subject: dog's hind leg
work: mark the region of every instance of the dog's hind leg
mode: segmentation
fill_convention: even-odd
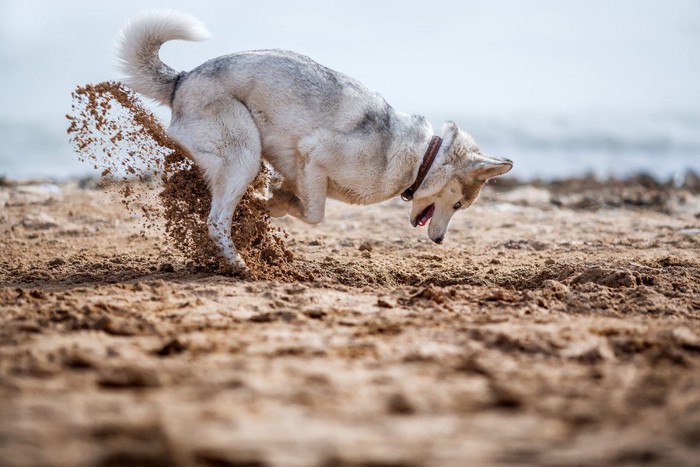
[[[171,135],[189,150],[198,167],[203,171],[209,185],[212,199],[210,212],[208,218],[208,230],[210,236],[229,265],[236,270],[245,270],[246,266],[236,249],[231,237],[231,226],[233,215],[237,205],[245,193],[247,188],[259,172],[261,165],[261,144],[258,130],[248,109],[240,102],[232,98],[224,99],[201,107],[203,113],[174,120],[170,130]]]

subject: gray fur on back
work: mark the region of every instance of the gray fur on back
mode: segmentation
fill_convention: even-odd
[[[393,128],[397,126],[398,116],[392,107],[378,94],[369,90],[360,82],[346,75],[326,67],[303,55],[294,52],[274,49],[241,52],[215,58],[184,74],[179,83],[179,88],[183,90],[189,87],[201,89],[204,81],[210,87],[223,88],[247,106],[259,127],[274,127],[278,130],[291,131],[295,128],[331,128],[340,134],[368,137],[377,136],[384,156],[388,150]],[[173,103],[174,114],[183,110],[183,105],[189,108],[189,103],[178,102],[179,89]],[[415,120],[421,125],[428,124],[423,120]]]

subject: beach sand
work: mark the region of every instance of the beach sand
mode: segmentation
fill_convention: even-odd
[[[408,222],[408,206],[397,199],[377,206],[357,207],[329,201],[325,223],[314,227],[286,217],[274,223],[288,232],[287,247],[294,258],[289,266],[307,280],[286,275],[270,282],[229,277],[190,262],[170,246],[158,226],[145,229],[139,216],[124,207],[117,196],[87,181],[54,185],[5,183],[0,189],[0,367],[0,466],[60,465],[345,466],[456,466],[494,464],[581,465],[697,465],[700,460],[700,199],[697,184],[677,189],[640,178],[626,182],[600,183],[587,179],[559,183],[490,185],[474,207],[455,216],[444,246],[434,245]]]

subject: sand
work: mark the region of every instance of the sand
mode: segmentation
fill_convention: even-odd
[[[355,207],[329,201],[327,220],[314,227],[286,217],[272,223],[287,232],[288,268],[308,279],[268,280],[232,276],[195,264],[167,240],[163,223],[144,229],[143,214],[123,206],[120,196],[91,180],[54,185],[8,183],[0,188],[0,459],[2,466],[58,465],[349,466],[578,465],[698,465],[700,451],[700,191],[691,176],[682,187],[660,185],[647,178],[605,184],[589,179],[550,184],[518,184],[509,179],[489,187],[472,208],[456,216],[443,246],[434,245],[408,222],[408,206],[397,199],[377,206]],[[135,182],[134,190],[152,187]]]

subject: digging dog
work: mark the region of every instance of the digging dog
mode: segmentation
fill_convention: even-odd
[[[282,178],[282,183],[272,189],[267,204],[271,217],[280,217],[288,214],[313,224],[323,221],[326,199],[330,197],[353,204],[373,204],[400,195],[412,204],[409,219],[413,226],[428,225],[428,236],[433,242],[443,243],[452,215],[473,203],[488,180],[506,173],[512,168],[512,161],[483,154],[470,135],[451,122],[445,123],[439,137],[425,118],[396,111],[378,94],[369,90],[357,80],[323,66],[305,56],[286,50],[261,50],[240,52],[212,59],[188,72],[178,72],[160,61],[159,49],[166,41],[177,40],[201,41],[209,37],[208,31],[195,17],[177,11],[146,11],[129,20],[122,30],[117,43],[117,55],[128,85],[136,91],[173,109],[168,134],[186,149],[207,180],[213,198],[208,222],[209,234],[230,266],[241,271],[246,268],[231,239],[231,227],[234,210],[265,159]]]

